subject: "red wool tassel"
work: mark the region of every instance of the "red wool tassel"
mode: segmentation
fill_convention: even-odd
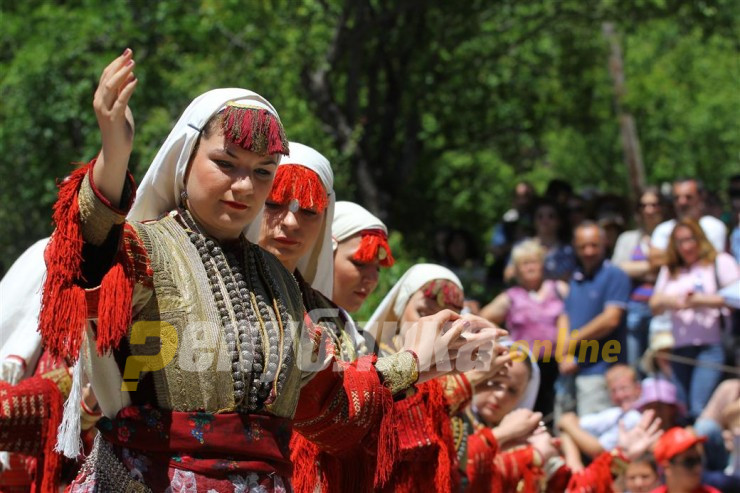
[[[282,164],[277,169],[268,201],[283,205],[293,199],[297,200],[300,208],[322,213],[328,205],[328,195],[318,175],[308,168],[297,164]]]
[[[363,230],[360,245],[353,256],[354,259],[363,263],[368,263],[372,262],[376,259],[380,259],[380,265],[384,267],[391,267],[395,261],[392,255],[390,247],[388,243],[386,234],[381,230]],[[380,251],[381,247],[383,250],[382,254]]]
[[[101,284],[98,308],[97,341],[97,349],[99,354],[104,354],[117,347],[119,342],[126,334],[131,323],[132,313],[133,281],[126,273],[123,261],[119,260],[104,277]]]
[[[572,475],[568,484],[566,491],[575,493],[585,491],[593,493],[614,493],[613,485],[612,466],[613,456],[607,452],[603,452],[585,469],[577,474]]]
[[[223,113],[222,120],[222,128],[227,139],[246,149],[261,155],[276,154],[288,155],[288,141],[283,128],[279,120],[267,110],[240,106],[235,104],[227,106]]]
[[[76,170],[58,185],[59,191],[57,201],[53,209],[53,218],[56,228],[45,251],[45,258],[47,265],[47,273],[42,296],[42,307],[39,319],[39,331],[53,356],[77,358],[84,330],[87,308],[83,290],[74,284],[79,277],[83,242],[80,227],[79,209],[77,199],[80,185],[93,162]]]
[[[377,450],[377,462],[375,471],[374,482],[375,486],[379,487],[385,484],[390,477],[393,471],[393,467],[397,459],[398,439],[395,419],[393,411],[393,395],[389,392],[385,392],[382,396],[383,415],[379,430]]]
[[[318,459],[320,452],[317,446],[312,443],[295,431],[292,435],[290,444],[291,454],[291,460],[293,467],[292,486],[296,492],[314,492],[317,481],[320,479],[318,464]],[[321,491],[325,491],[322,487]]]
[[[61,469],[62,457],[54,451],[56,440],[57,430],[62,420],[64,399],[61,392],[54,382],[50,380],[45,380],[47,389],[44,398],[48,399],[46,409],[48,417],[45,428],[43,431],[43,441],[44,445],[43,456],[42,477],[40,493],[53,493],[58,490],[57,486]]]

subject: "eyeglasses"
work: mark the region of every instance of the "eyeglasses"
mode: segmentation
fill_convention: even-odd
[[[685,469],[692,469],[700,465],[701,465],[702,461],[701,457],[697,456],[686,457],[682,461],[675,460],[670,460],[671,464],[681,467]]]

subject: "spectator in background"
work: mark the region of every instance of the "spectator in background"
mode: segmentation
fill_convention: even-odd
[[[569,236],[565,239],[570,242],[571,235],[575,228],[590,217],[588,203],[584,198],[578,195],[571,196],[566,205],[567,216],[565,218],[566,231]]]
[[[647,375],[654,378],[672,380],[673,378],[669,356],[674,346],[673,331],[659,331],[651,334],[649,346],[642,356],[640,364],[643,372]]]
[[[675,381],[689,410],[689,415],[693,420],[700,414],[721,378],[722,371],[710,365],[722,365],[725,355],[721,344],[722,330],[721,322],[730,318],[724,299],[716,292],[740,277],[739,264],[727,253],[717,253],[708,240],[698,222],[688,217],[678,220],[672,232],[666,253],[667,263],[660,271],[650,303],[654,314],[670,311],[675,346],[672,353],[687,358],[695,359],[704,364],[698,366],[676,362],[671,364]]]
[[[495,257],[507,258],[514,244],[528,235],[532,225],[532,208],[535,198],[535,191],[533,186],[529,182],[521,181],[515,186],[512,207],[503,214],[502,221],[495,225],[490,244],[491,250]]]
[[[627,337],[626,359],[630,365],[635,365],[647,348],[650,321],[652,314],[648,303],[653,291],[656,275],[649,261],[650,245],[650,238],[655,229],[663,220],[661,196],[657,187],[647,187],[639,197],[637,216],[638,229],[626,231],[619,236],[612,257],[612,263],[624,271],[630,278],[632,282],[632,289],[627,307],[626,321]]]
[[[731,213],[730,222],[731,228],[730,251],[737,261],[740,262],[740,174],[731,176],[728,192]]]
[[[553,357],[553,349],[556,343],[558,322],[563,313],[564,307],[563,300],[567,294],[568,286],[564,281],[549,280],[544,278],[545,250],[537,240],[530,239],[522,242],[513,248],[511,256],[515,272],[516,285],[503,292],[481,310],[480,315],[499,325],[505,324],[513,341],[526,341],[536,360],[542,377],[534,410],[546,415],[552,414],[554,403],[554,384],[558,375],[558,363]],[[535,342],[539,348],[535,351]]]
[[[652,493],[720,493],[716,488],[702,484],[702,452],[699,444],[706,442],[705,438],[697,436],[689,430],[678,427],[674,427],[666,432],[655,445],[654,450],[655,459],[663,469],[665,477],[665,485],[655,489]]]
[[[728,421],[729,410],[734,406],[740,411],[740,378],[733,378],[724,381],[718,386],[694,425],[694,430],[698,435],[707,437],[707,441],[704,446],[706,458],[705,467],[708,471],[724,471],[728,465],[730,454],[726,448],[723,433],[726,430],[732,433],[731,425]]]
[[[463,284],[466,297],[476,300],[485,295],[486,287],[487,271],[479,255],[479,249],[474,238],[468,231],[461,229],[454,229],[448,234],[445,252],[445,258],[442,264],[454,272]],[[474,313],[478,311],[477,300],[471,308]]]
[[[546,249],[546,255],[544,261],[544,279],[562,280],[567,281],[576,267],[576,257],[572,246],[564,241],[564,221],[555,202],[544,198],[536,204],[534,210],[535,238]],[[515,277],[515,268],[511,258],[505,271],[504,279],[508,282]]]
[[[610,399],[609,407],[598,412],[579,415],[571,412],[563,414],[558,424],[563,436],[568,436],[565,442],[572,440],[580,452],[592,458],[605,451],[609,451],[616,447],[618,439],[620,422],[626,429],[630,429],[638,423],[641,417],[640,412],[632,409],[634,404],[641,397],[641,387],[637,374],[633,368],[623,364],[618,364],[613,366],[605,373],[605,377]],[[580,453],[572,456],[566,445],[566,460],[568,465],[578,470],[582,469],[583,465],[580,461]]]
[[[659,486],[660,480],[655,459],[651,453],[646,453],[629,463],[625,472],[625,493],[649,493]]]
[[[701,182],[693,178],[682,178],[674,181],[672,189],[674,208],[678,220],[689,218],[698,222],[712,245],[717,252],[725,251],[727,230],[723,222],[710,215],[705,215],[704,190]],[[676,224],[676,220],[671,219],[662,223],[655,228],[651,238],[651,261],[656,265],[665,265],[665,253],[673,230]]]
[[[605,258],[605,236],[603,230],[594,222],[585,222],[575,229],[574,245],[580,266],[573,275],[569,285],[569,293],[565,301],[565,309],[570,329],[569,340],[565,346],[569,353],[560,364],[561,375],[574,376],[573,386],[564,380],[561,386],[574,388],[574,392],[557,395],[556,400],[564,399],[558,407],[558,412],[567,411],[571,406],[567,401],[569,395],[575,394],[575,408],[578,415],[595,413],[611,406],[604,374],[614,360],[623,360],[623,347],[625,343],[624,326],[624,312],[629,298],[630,288],[629,277]]]
[[[555,202],[556,205],[561,208],[565,208],[568,204],[569,199],[574,195],[573,189],[570,183],[564,180],[558,179],[553,179],[548,182],[545,193],[545,197]]]

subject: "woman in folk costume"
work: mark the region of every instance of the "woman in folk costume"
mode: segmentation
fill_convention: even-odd
[[[259,245],[277,257],[285,267],[295,275],[301,290],[305,307],[313,322],[321,327],[329,353],[334,353],[345,365],[359,358],[355,343],[358,335],[351,317],[328,298],[331,294],[333,282],[331,224],[334,208],[333,175],[328,160],[311,148],[297,143],[290,143],[290,156],[285,157],[278,168],[272,190],[266,201],[259,238]],[[365,491],[373,488],[373,464],[377,446],[375,437],[351,437],[346,434],[338,436],[313,418],[301,421],[301,400],[293,427],[303,435],[295,433],[291,445],[294,464],[294,488],[298,491],[314,492],[318,486],[321,491]],[[402,350],[396,354],[386,356],[375,361],[375,368],[386,387],[394,394],[404,391],[418,379],[419,369],[411,352]],[[301,435],[314,439],[320,436],[323,443],[334,442],[332,447],[321,449]],[[362,356],[358,365],[372,369],[373,356]],[[365,414],[363,402],[359,402],[359,414]],[[420,351],[418,347],[412,346],[411,351]],[[375,398],[371,391],[368,396]]]
[[[308,361],[317,354],[321,334],[307,321],[296,281],[275,258],[247,240],[244,233],[265,204],[280,156],[288,154],[288,144],[275,109],[262,97],[245,89],[216,89],[197,97],[181,116],[144,177],[136,199],[131,176],[126,171],[132,145],[132,126],[126,122],[127,102],[136,86],[131,50],[127,50],[104,70],[94,101],[104,147],[99,157],[61,184],[54,217],[57,226],[47,250],[47,276],[39,328],[50,352],[76,360],[71,401],[79,387],[81,368],[90,364],[92,385],[105,417],[97,424],[101,434],[71,491],[248,491],[285,491],[291,474],[288,443],[302,385],[309,381],[313,400],[302,404],[304,412],[322,422],[319,410],[333,397],[346,412],[333,422],[323,422],[337,433],[371,431],[364,417],[354,414],[343,384],[350,381],[362,397],[365,390],[385,390],[376,373],[349,366],[336,371],[301,370],[298,330],[308,331]],[[75,410],[66,404],[59,442],[67,455],[77,455]],[[466,328],[461,320],[440,340],[453,344]],[[384,413],[386,398],[363,406],[371,416]],[[438,318],[438,327],[452,318]],[[59,330],[64,319],[69,330]]]
[[[377,286],[380,267],[388,268],[395,264],[388,241],[388,229],[382,221],[357,203],[339,200],[336,204],[332,230],[334,257],[334,279],[332,301],[350,313],[358,311],[364,302]]]
[[[559,493],[564,491],[605,493],[613,491],[614,478],[620,474],[630,459],[640,457],[660,435],[660,419],[653,421],[653,414],[646,414],[638,426],[620,435],[620,448],[611,453],[606,452],[597,457],[586,469],[574,475],[566,465],[557,448],[558,444],[546,431],[541,421],[542,414],[532,412],[538,393],[540,375],[536,359],[527,347],[505,340],[502,344],[511,350],[513,362],[506,374],[499,374],[477,385],[471,407],[453,418],[454,438],[466,493],[501,492],[515,491],[525,493]]]
[[[450,417],[454,415],[468,403],[472,395],[471,381],[475,383],[503,370],[510,357],[497,350],[495,359],[489,365],[478,365],[472,347],[465,361],[469,366],[457,368],[467,372],[433,379],[409,390],[394,403],[394,417],[399,435],[400,459],[383,491],[394,492],[429,491],[444,492],[455,491],[459,483]],[[446,268],[433,264],[418,264],[408,270],[385,297],[366,325],[366,332],[374,340],[380,356],[395,354],[401,349],[401,341],[407,340],[421,317],[450,310],[460,312],[464,298],[462,286],[456,275]],[[464,360],[458,354],[458,363]],[[489,356],[494,353],[488,348]]]
[[[28,248],[14,263],[0,282],[0,295],[3,305],[0,315],[0,334],[3,338],[0,348],[0,442],[1,484],[14,491],[11,486],[45,492],[57,492],[60,482],[70,481],[79,465],[69,460],[63,462],[54,450],[57,430],[62,418],[62,407],[71,387],[72,380],[69,368],[61,358],[52,358],[47,351],[42,351],[41,335],[37,331],[43,281],[45,276],[44,251],[48,243],[47,237]],[[95,410],[96,405],[94,397],[87,386],[79,403],[82,421],[81,432],[87,450],[91,446],[94,431],[93,426],[101,414]]]

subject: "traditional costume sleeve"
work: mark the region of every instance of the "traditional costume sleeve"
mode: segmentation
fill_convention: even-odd
[[[465,438],[467,450],[466,449],[465,477],[466,486],[463,491],[466,493],[487,493],[491,491],[504,491],[502,490],[491,490],[491,486],[494,481],[494,461],[498,451],[498,443],[490,428],[484,427],[469,435]]]
[[[375,367],[376,356],[364,356],[351,363],[334,359],[328,367],[314,376],[302,389],[294,419],[294,429],[303,436],[293,435],[292,448],[301,451],[291,457],[294,464],[293,486],[297,492],[314,491],[318,480],[322,492],[368,491],[382,484],[387,480],[394,462],[397,449],[397,438],[394,432],[392,391],[383,384]]]
[[[626,468],[628,460],[618,448],[610,452],[604,452],[595,458],[593,462],[582,471],[571,476],[566,491],[574,493],[614,493],[614,478],[623,473]]]
[[[524,493],[538,493],[540,480],[544,478],[544,472],[541,467],[541,459],[532,446],[525,446],[498,454],[494,460],[494,473],[492,491],[514,491]]]
[[[115,348],[130,326],[133,308],[134,286],[139,285],[150,287],[152,274],[145,249],[133,227],[125,221],[125,216],[133,202],[135,185],[129,172],[125,183],[120,207],[113,205],[97,190],[92,178],[93,161],[73,173],[59,184],[59,193],[53,216],[56,227],[45,253],[47,276],[44,287],[39,328],[46,346],[53,356],[65,357],[73,361],[78,358],[87,319],[97,319],[96,338],[98,352],[102,354]]]

